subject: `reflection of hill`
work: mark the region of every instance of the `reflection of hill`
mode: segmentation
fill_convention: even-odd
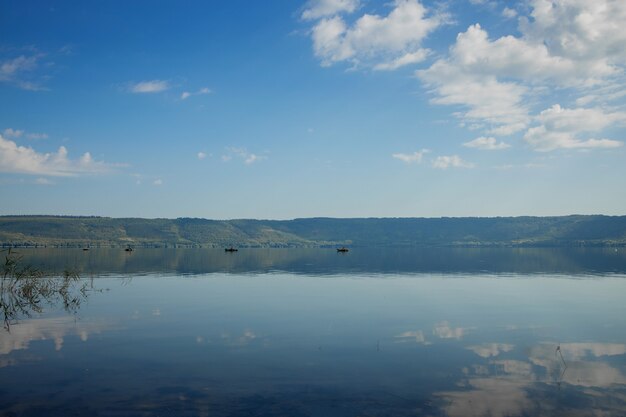
[[[181,248],[176,249],[152,248],[140,248],[130,253],[117,249],[94,249],[86,252],[78,249],[24,249],[20,251],[25,257],[25,262],[49,271],[59,272],[71,267],[83,276],[107,273],[132,274],[154,272],[193,274],[217,272],[257,272],[280,271],[309,274],[364,273],[474,273],[478,272],[497,273],[626,273],[626,251],[620,250],[596,248],[410,248],[387,249],[359,248],[345,254],[339,254],[332,249],[308,248],[276,249],[243,249],[235,253],[227,253],[220,249]]]
[[[315,218],[284,221],[256,220],[235,220],[221,221],[189,218],[169,219],[31,216],[0,216],[0,244],[26,246],[40,245],[63,246],[122,246],[126,245],[168,247],[184,246],[193,247],[222,247],[234,245],[242,247],[306,247],[332,245],[348,245],[364,247],[401,246],[582,246],[626,245],[626,216],[583,216],[484,218],[383,218],[349,219]]]

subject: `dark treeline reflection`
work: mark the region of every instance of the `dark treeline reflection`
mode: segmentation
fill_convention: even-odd
[[[626,248],[448,248],[426,249],[404,248],[356,248],[345,254],[338,253],[333,249],[308,248],[302,249],[242,249],[234,253],[227,253],[220,249],[140,249],[129,252],[119,249],[94,249],[87,251],[76,249],[25,249],[20,251],[30,265],[54,272],[71,268],[82,274],[118,274],[165,273],[197,274],[219,272],[246,273],[280,271],[303,274],[390,273],[543,273],[587,274],[626,273]]]

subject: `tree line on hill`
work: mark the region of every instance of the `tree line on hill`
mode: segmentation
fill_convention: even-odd
[[[0,245],[7,247],[14,246],[105,247],[116,246],[193,247],[319,247],[339,245],[368,247],[381,246],[414,246],[418,247],[455,246],[528,246],[626,246],[626,216],[573,215],[548,217],[502,217],[484,218],[480,217],[438,218],[311,218],[288,220],[255,220],[251,219],[217,220],[194,218],[160,219],[59,216],[0,216]]]

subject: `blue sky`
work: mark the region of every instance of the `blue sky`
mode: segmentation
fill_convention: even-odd
[[[123,1],[5,1],[0,4],[0,210],[0,214],[49,214],[157,217],[256,218],[283,219],[314,216],[355,217],[560,215],[576,213],[626,214],[626,92],[625,3],[620,0],[535,0],[507,2],[485,0],[449,1],[388,0],[233,1],[218,2]]]

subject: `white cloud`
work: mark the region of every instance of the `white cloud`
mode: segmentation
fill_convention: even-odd
[[[546,39],[534,35],[518,37],[507,35],[494,40],[489,39],[487,32],[477,23],[468,28],[466,32],[460,33],[457,37],[456,43],[450,48],[450,61],[459,66],[466,73],[485,76],[510,77],[518,80],[538,82],[548,80],[555,84],[567,86],[578,85],[592,85],[596,83],[602,78],[616,73],[617,69],[606,60],[602,59],[582,59],[571,54],[557,54]],[[533,32],[535,27],[527,25],[527,31]]]
[[[3,131],[4,137],[9,138],[19,138],[24,136],[28,139],[36,140],[43,139],[47,139],[48,135],[44,133],[27,133],[23,130],[8,128]]]
[[[47,139],[48,137],[49,136],[45,133],[27,133],[26,136],[26,138],[34,140]]]
[[[72,160],[68,158],[68,150],[62,145],[56,153],[40,153],[29,147],[19,146],[13,141],[3,138],[0,134],[0,172],[50,176],[74,176],[84,174],[99,174],[109,172],[115,167],[122,166],[118,164],[110,164],[93,160],[89,152],[85,153],[77,160]]]
[[[244,156],[244,163],[247,164],[251,164],[259,160],[264,159],[262,156],[259,156],[255,154],[250,153]]]
[[[608,112],[598,108],[576,108],[572,109],[562,108],[560,105],[556,104],[540,113],[535,119],[551,130],[560,130],[572,132],[598,131],[617,123],[622,123],[626,122],[626,112]]]
[[[421,62],[427,58],[429,51],[425,49],[420,49],[416,51],[408,53],[391,61],[378,64],[373,67],[374,70],[394,70],[404,66],[412,64]]]
[[[39,57],[38,55],[28,57],[23,55],[18,57],[11,59],[5,61],[0,64],[0,80],[4,81],[11,79],[21,72],[30,71],[36,68]]]
[[[234,147],[230,147],[225,149],[229,152],[221,157],[224,162],[228,162],[234,157],[241,159],[245,164],[250,165],[261,160],[267,159],[266,157],[261,155],[255,154],[248,151],[244,148]]]
[[[392,158],[398,159],[404,162],[409,164],[414,163],[418,163],[418,164],[422,161],[424,154],[428,153],[430,151],[426,149],[422,149],[421,151],[417,151],[411,154],[397,153],[392,154]]]
[[[558,131],[548,131],[545,126],[540,126],[528,129],[524,136],[524,140],[537,151],[542,152],[552,151],[558,149],[580,149],[603,148],[615,148],[623,146],[623,142],[609,139],[600,139],[592,138],[584,140],[578,139],[572,134],[568,132]]]
[[[150,81],[143,81],[133,84],[129,85],[129,91],[133,93],[156,93],[164,91],[170,88],[169,82],[164,80],[152,80]]]
[[[153,181],[153,185],[155,186],[159,186],[163,185],[163,183],[162,179],[156,179]]]
[[[438,60],[429,69],[418,71],[417,75],[437,96],[430,101],[436,104],[461,106],[465,110],[456,114],[459,118],[471,124],[486,124],[492,129],[500,129],[512,133],[523,129],[529,121],[529,109],[522,103],[528,88],[512,82],[499,82],[495,76],[487,75],[478,75],[465,71],[462,64],[446,60]]]
[[[350,26],[339,16],[321,19],[313,28],[311,33],[315,55],[321,60],[323,66],[329,66],[335,63],[346,61],[356,66],[363,65],[377,67],[381,69],[392,69],[408,64],[417,62],[424,59],[426,52],[420,45],[424,38],[443,23],[445,19],[442,15],[428,16],[428,10],[417,0],[395,0],[391,12],[386,16],[364,14]]]
[[[433,103],[461,107],[454,115],[469,125],[482,125],[487,135],[504,136],[527,130],[526,137],[531,145],[538,143],[544,151],[563,147],[616,147],[618,142],[609,139],[579,138],[580,130],[553,129],[546,125],[532,127],[532,120],[542,122],[532,108],[556,91],[568,88],[572,96],[581,95],[577,102],[579,106],[620,99],[626,95],[623,85],[624,66],[626,62],[626,32],[621,29],[626,19],[626,2],[611,0],[600,0],[592,2],[577,0],[530,0],[530,15],[520,17],[519,34],[490,39],[486,31],[478,24],[471,25],[465,32],[460,33],[446,56],[439,59],[426,70],[418,71],[417,75],[434,94]],[[586,111],[592,118],[583,131],[599,131],[598,124],[610,127],[611,111],[602,110],[593,112]],[[505,7],[502,14],[511,19],[519,12]],[[585,122],[570,112],[579,126]],[[564,123],[564,114],[558,117]],[[548,139],[542,140],[539,135]]]
[[[23,55],[2,61],[0,61],[0,82],[4,82],[12,84],[24,90],[36,91],[45,90],[38,82],[37,70],[40,65],[40,61],[45,55],[41,53],[37,53],[29,56]]]
[[[182,93],[180,98],[181,100],[185,100],[190,97],[192,96],[210,94],[213,92],[210,89],[205,87],[200,89],[195,92],[188,92],[186,91]]]
[[[596,0],[592,1],[576,0],[533,0],[530,3],[532,7],[531,20],[526,19],[522,21],[521,29],[529,42],[542,43],[548,47],[552,55],[574,60],[579,65],[586,65],[615,71],[626,63],[626,50],[623,46],[626,42],[626,33],[623,29],[623,23],[626,19],[626,3],[619,0]]]
[[[305,7],[306,8],[301,15],[302,19],[308,20],[317,19],[328,16],[331,16],[340,13],[352,13],[358,8],[360,4],[359,0],[310,0]]]
[[[484,150],[499,150],[506,149],[512,146],[504,142],[497,142],[497,139],[493,137],[480,137],[471,141],[463,143],[463,146],[473,148]]]
[[[10,138],[20,138],[24,133],[24,131],[10,128],[6,128],[3,133],[5,137]]]
[[[197,158],[201,160],[205,159],[208,156],[207,153],[203,152],[198,152],[197,154]]]
[[[517,11],[508,7],[505,7],[502,12],[502,16],[509,19],[515,18],[518,14]]]
[[[452,155],[450,156],[439,156],[432,161],[432,167],[439,169],[446,169],[450,167],[457,168],[473,168],[474,164],[467,162],[463,160],[457,155]]]
[[[571,109],[563,108],[557,104],[539,113],[535,118],[539,125],[528,129],[524,136],[524,140],[535,150],[545,152],[560,149],[569,149],[614,148],[622,146],[624,142],[608,139],[600,139],[592,138],[580,139],[580,135],[586,132],[599,132],[609,126],[626,123],[626,112],[608,112],[598,108],[579,108]]]

